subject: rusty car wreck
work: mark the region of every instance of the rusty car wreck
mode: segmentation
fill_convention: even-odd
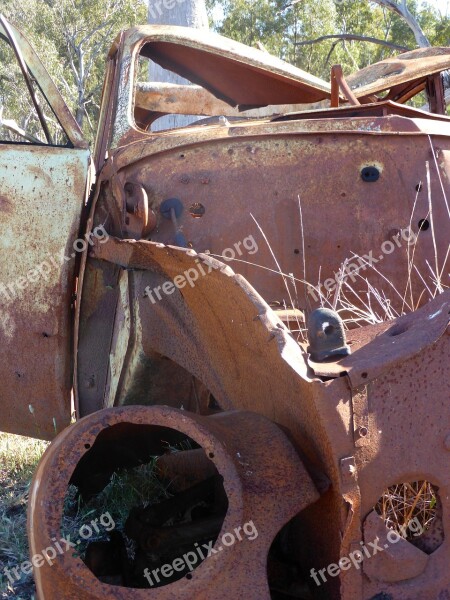
[[[1,382],[0,429],[52,441],[36,471],[30,493],[29,516],[30,554],[36,555],[59,539],[68,485],[76,485],[85,500],[102,491],[115,471],[145,463],[154,458],[176,487],[167,502],[133,509],[124,532],[136,543],[132,562],[119,536],[92,547],[106,563],[115,546],[122,557],[103,567],[70,551],[34,568],[38,599],[224,599],[449,600],[450,594],[450,295],[448,288],[450,225],[450,119],[446,116],[444,75],[450,67],[450,48],[426,48],[384,61],[345,78],[335,66],[329,84],[267,54],[213,34],[178,27],[143,26],[121,33],[108,54],[99,127],[93,156],[54,84],[21,32],[1,18],[0,37],[12,47],[31,88],[36,84],[65,135],[63,145],[48,136],[40,141],[5,120],[19,140],[0,143],[0,297]],[[365,282],[390,302],[395,319],[350,325],[346,333],[347,355],[315,360],[304,337],[305,323],[335,282],[342,286],[342,266],[354,257],[366,257]],[[391,530],[375,509],[386,488],[405,483],[428,482],[436,492],[434,527],[422,533],[419,544],[405,536],[390,544]],[[196,566],[151,589],[142,575],[149,565],[161,565],[212,539],[210,553]],[[191,85],[160,84],[141,80],[154,63],[187,79]],[[168,114],[194,115],[199,119],[185,128],[157,130],[154,124]],[[225,536],[252,521],[258,536],[223,549]],[[370,300],[354,284],[351,301],[362,311]],[[425,90],[429,113],[407,104]],[[189,448],[170,454],[165,449],[189,439]],[[174,521],[182,503],[191,520]],[[407,229],[414,238],[413,247],[399,237]],[[71,425],[71,390],[78,420]],[[334,327],[325,324],[319,335],[326,337]],[[429,279],[443,281],[434,292]]]

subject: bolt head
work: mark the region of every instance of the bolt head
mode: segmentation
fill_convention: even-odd
[[[359,435],[362,437],[366,437],[368,434],[368,428],[363,426],[359,428]]]

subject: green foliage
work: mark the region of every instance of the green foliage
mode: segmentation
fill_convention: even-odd
[[[253,46],[259,43],[272,53],[318,76],[328,80],[331,66],[338,63],[342,64],[345,72],[350,73],[392,55],[398,54],[400,50],[364,41],[326,40],[315,44],[298,46],[299,42],[313,40],[324,35],[347,34],[366,36],[389,42],[412,49],[416,47],[415,37],[408,25],[400,16],[387,9],[366,0],[290,0],[208,0],[207,4],[213,28],[221,34]],[[419,5],[415,0],[410,0],[408,7],[426,33],[432,45],[450,45],[450,19],[428,2]]]
[[[331,65],[341,63],[347,74],[397,53],[396,49],[368,42],[331,39],[308,45],[299,45],[325,35],[347,34],[367,36],[409,48],[417,47],[415,37],[408,25],[399,15],[367,0],[243,0],[206,0],[213,28],[224,35],[252,46],[261,45],[269,52],[328,81]],[[0,10],[28,36],[75,115],[87,138],[92,140],[95,135],[107,51],[120,30],[146,21],[146,0],[1,0]],[[16,120],[19,126],[27,125],[27,131],[42,140],[42,131],[17,69],[13,67],[4,50],[0,48],[0,108],[9,99],[8,110],[4,109],[3,118]],[[439,11],[433,3],[410,0],[408,5],[433,45],[450,45],[450,18]],[[62,143],[56,127],[53,133],[57,142]],[[20,140],[15,133],[8,132],[9,139]]]
[[[432,45],[437,46],[446,46],[450,45],[450,18],[443,16],[437,8],[431,5],[427,5],[421,12],[419,21],[421,25],[428,34]]]
[[[90,139],[94,138],[105,68],[106,55],[116,36],[122,30],[135,25],[146,23],[146,4],[144,0],[2,0],[1,12],[25,33],[38,53],[83,129],[86,136]]]
[[[12,48],[6,40],[0,39],[0,140],[15,142],[29,142],[34,141],[46,143],[47,139],[37,114],[30,94],[15,54]],[[30,77],[35,96],[40,106],[50,134],[50,142],[57,145],[64,145],[68,142],[66,135],[55,118],[50,107],[32,77]]]

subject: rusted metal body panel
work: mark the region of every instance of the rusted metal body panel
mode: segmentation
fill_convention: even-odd
[[[433,47],[431,48],[422,48],[401,54],[395,57],[391,57],[373,65],[367,67],[347,77],[347,81],[358,98],[362,98],[377,95],[387,90],[397,90],[402,86],[424,89],[427,77],[446,71],[450,68],[450,49],[446,47]]]
[[[317,108],[318,102],[310,105],[300,104],[296,105],[292,104],[271,105],[261,108],[242,111],[217,98],[212,94],[199,86],[191,85],[182,85],[167,83],[155,83],[139,82],[136,89],[135,112],[137,116],[139,111],[145,111],[146,115],[150,112],[155,119],[164,114],[185,114],[209,116],[222,116],[238,118],[253,118],[277,115]],[[150,124],[152,119],[146,116],[146,123],[139,126],[144,128]]]
[[[450,295],[446,293],[413,315],[404,317],[386,328],[384,324],[352,333],[349,341],[355,349],[352,356],[343,360],[339,375],[348,371],[349,375],[324,383],[308,372],[303,354],[271,310],[240,276],[234,276],[229,268],[204,255],[160,246],[147,242],[111,241],[95,250],[96,256],[132,270],[133,285],[138,303],[134,309],[143,335],[129,356],[138,356],[155,350],[179,363],[205,383],[224,408],[254,409],[290,429],[292,437],[306,455],[314,458],[316,467],[331,477],[333,493],[325,494],[317,504],[298,519],[298,555],[318,569],[338,560],[337,556],[347,556],[359,541],[373,541],[361,537],[362,523],[386,487],[397,481],[424,478],[439,487],[446,529],[449,516],[449,481],[447,437],[450,424],[448,368],[450,356],[450,340],[447,333],[450,308]],[[434,599],[450,591],[450,580],[444,565],[448,562],[450,549],[447,543],[427,559],[427,566],[417,579],[397,582],[388,587],[394,598]],[[154,307],[145,296],[146,286],[163,279],[172,280],[196,264],[198,257],[206,268],[213,265],[213,272],[198,281],[194,288],[187,287],[180,299],[178,292]],[[342,574],[340,596],[337,581],[332,582],[331,595],[342,599],[369,598],[387,589],[386,581],[363,580],[360,571],[353,570]],[[367,387],[367,433],[361,439],[354,400],[358,391]],[[347,478],[341,460],[352,456],[356,470]],[[433,431],[432,441],[423,445],[424,423],[427,431]],[[345,498],[350,505],[342,516],[338,498]],[[332,531],[338,532],[343,541],[333,540]],[[178,331],[176,344],[168,331]],[[391,361],[388,354],[388,346],[395,346]],[[313,557],[301,554],[314,547]],[[147,267],[154,277],[142,273]]]
[[[147,440],[154,445],[167,438],[167,429],[181,431],[198,442],[214,463],[223,479],[229,506],[222,528],[223,533],[229,532],[251,519],[261,531],[255,540],[219,550],[197,568],[190,579],[186,578],[170,586],[153,591],[157,596],[168,600],[198,598],[210,598],[213,584],[215,598],[244,597],[270,600],[266,577],[266,559],[269,548],[278,531],[292,516],[317,499],[318,493],[291,443],[276,425],[259,415],[239,411],[210,417],[202,417],[163,407],[130,407],[108,411],[83,419],[77,426],[66,430],[55,444],[47,451],[35,476],[34,492],[30,500],[33,518],[30,524],[31,552],[36,554],[51,543],[52,538],[59,535],[64,495],[75,466],[86,453],[86,447],[92,447],[91,454],[96,451],[95,443],[101,444],[98,433],[107,427],[118,443],[133,444],[141,431],[147,432]],[[68,554],[62,555],[53,566],[44,566],[36,575],[38,595],[42,598],[63,598],[77,600],[92,600],[98,598],[148,598],[149,590],[129,589],[106,585],[97,580],[80,559]],[[232,580],[223,576],[225,570],[234,575]],[[158,437],[158,428],[165,430],[164,438]],[[33,527],[34,518],[40,525],[38,529]],[[274,454],[280,458],[273,462]],[[67,448],[71,449],[68,457]]]
[[[135,105],[134,86],[138,71],[138,54],[185,77],[192,83],[200,85],[218,99],[242,110],[277,105],[308,104],[322,101],[332,96],[330,84],[266,53],[209,32],[202,31],[201,36],[193,29],[172,26],[148,25],[134,28],[128,31],[119,50],[118,64],[120,71],[115,83],[117,91],[116,104],[104,107],[105,112],[112,113],[114,119],[110,143],[112,148],[118,147],[121,136],[133,129]]]
[[[303,283],[332,278],[343,260],[370,254],[382,267],[382,275],[371,269],[365,274],[372,285],[391,295],[386,279],[393,281],[402,294],[391,300],[400,309],[408,277],[408,245],[386,256],[381,248],[406,227],[418,238],[413,262],[423,274],[436,259],[443,274],[448,272],[449,225],[448,192],[448,119],[390,103],[290,115],[282,119],[195,127],[156,135],[138,131],[129,107],[131,62],[124,57],[126,76],[119,85],[119,106],[112,125],[112,153],[103,170],[89,225],[104,223],[112,237],[104,244],[97,244],[83,266],[83,291],[78,327],[77,403],[80,416],[105,407],[160,403],[163,394],[165,404],[209,415],[211,395],[223,411],[248,410],[261,414],[285,428],[317,478],[321,499],[303,510],[290,525],[290,542],[299,565],[320,570],[370,541],[373,508],[383,491],[393,483],[423,478],[437,486],[443,509],[442,527],[447,531],[449,518],[448,437],[450,427],[448,373],[450,345],[448,333],[449,292],[419,310],[392,323],[364,327],[349,334],[352,355],[337,363],[315,365],[269,305],[291,306],[309,311],[316,303]],[[312,590],[314,597],[347,600],[370,600],[383,592],[395,600],[434,600],[450,593],[450,582],[446,567],[450,553],[448,541],[427,557],[405,542],[403,553],[393,550],[388,568],[377,560],[362,569],[351,569]],[[122,240],[130,224],[130,190],[145,190],[149,209],[156,219],[153,229],[144,235],[152,241]],[[199,273],[194,285],[172,290],[158,299],[153,293],[192,269]],[[251,236],[259,250],[226,263],[231,248]],[[161,204],[176,197],[184,209],[177,216],[177,229],[161,213]],[[424,301],[424,280],[411,274],[415,307]],[[189,396],[191,380],[205,393],[196,405]],[[379,179],[370,183],[361,176],[365,167],[377,168]],[[180,230],[191,250],[172,247]],[[288,291],[279,270],[297,279]],[[424,425],[434,433],[431,443],[423,445]],[[434,235],[421,225],[430,218],[431,200]]]
[[[73,305],[75,289],[75,250],[73,245],[79,234],[81,216],[91,178],[88,173],[90,158],[88,147],[76,122],[41,62],[21,32],[11,25],[0,25],[0,35],[7,37],[15,45],[31,76],[35,79],[67,137],[69,147],[57,147],[49,145],[1,142],[0,147],[0,219],[2,226],[0,237],[0,342],[1,349],[0,376],[2,383],[0,391],[0,422],[2,430],[50,440],[70,423],[73,361]]]
[[[414,251],[414,262],[423,277],[428,271],[427,261],[433,260],[435,239],[440,268],[445,272],[449,239],[448,203],[440,182],[448,182],[447,158],[450,142],[446,137],[435,134],[447,121],[413,121],[400,117],[390,116],[371,118],[313,119],[273,123],[239,124],[192,131],[187,144],[186,134],[153,138],[151,145],[146,138],[137,140],[114,153],[114,180],[122,189],[128,182],[145,187],[157,224],[150,236],[152,240],[175,245],[175,233],[171,222],[160,216],[160,205],[166,198],[178,198],[184,207],[178,222],[189,245],[199,252],[208,252],[219,257],[252,235],[259,251],[238,253],[230,264],[258,290],[268,303],[291,304],[293,298],[301,310],[316,304],[303,281],[315,286],[335,276],[344,260],[353,261],[353,253],[361,257],[370,253],[382,275],[369,268],[363,273],[377,289],[391,295],[394,306],[401,307],[409,273],[408,264],[412,249],[404,239],[388,256],[381,250],[401,231],[409,228],[419,238]],[[111,231],[117,233],[126,225],[118,214],[116,223],[108,206],[119,201],[110,199],[111,187],[100,198],[101,221],[108,219]],[[427,162],[433,175],[430,192],[433,201],[435,232],[420,230],[420,223],[428,218]],[[373,165],[381,172],[378,182],[368,183],[361,178],[362,169]],[[415,271],[412,275],[415,301],[422,296],[425,285]],[[295,290],[278,271],[268,244],[273,248],[283,274],[295,275]],[[200,203],[204,209],[202,218],[193,218],[189,208]],[[393,294],[385,278],[394,282],[401,295]],[[318,178],[317,164],[326,165]],[[302,210],[303,234],[300,218],[299,204]]]
[[[191,577],[151,591],[154,598],[270,598],[267,563],[270,546],[280,531],[297,569],[317,571],[339,561],[376,535],[387,536],[373,508],[388,485],[424,478],[438,489],[444,540],[436,550],[426,555],[406,542],[385,560],[375,557],[361,568],[346,570],[309,590],[317,600],[444,600],[450,595],[450,485],[448,464],[450,447],[449,330],[450,296],[448,291],[427,302],[430,267],[448,276],[449,252],[450,119],[369,97],[381,90],[377,81],[362,99],[372,104],[230,123],[226,120],[155,134],[144,130],[157,110],[136,93],[138,52],[200,85],[219,101],[239,108],[322,101],[330,98],[332,86],[266,55],[214,35],[167,27],[141,27],[120,36],[110,52],[95,160],[98,176],[83,237],[102,224],[110,236],[85,247],[77,282],[72,252],[86,188],[88,153],[75,128],[69,137],[75,149],[0,147],[0,164],[17,166],[18,178],[1,180],[0,213],[10,227],[0,237],[3,250],[15,255],[0,261],[0,281],[17,280],[53,253],[67,257],[35,286],[25,287],[11,314],[1,311],[0,340],[9,358],[0,367],[0,421],[11,431],[50,438],[68,423],[71,365],[75,368],[75,402],[79,423],[64,430],[46,452],[30,489],[29,530],[32,556],[51,546],[60,533],[64,499],[69,482],[86,485],[105,468],[106,480],[119,465],[118,455],[130,449],[140,459],[162,452],[162,436],[188,435],[203,449],[223,477],[229,505],[222,532],[253,518],[260,532],[256,543],[239,545],[201,565]],[[393,321],[349,332],[350,357],[328,364],[313,364],[291,322],[319,304],[308,286],[334,279],[337,270],[355,255],[367,257],[380,268],[364,272],[370,284],[392,298],[392,305],[401,312],[407,291],[412,313]],[[39,599],[148,598],[148,590],[106,585],[80,559],[66,553],[35,571]],[[448,53],[442,52],[420,72],[415,61],[406,76],[392,73],[387,86],[406,96],[408,85],[447,67]],[[71,305],[75,286],[77,293],[73,364],[70,351]],[[406,229],[415,237],[414,268],[408,276],[411,247],[397,236]],[[400,291],[393,297],[388,280]],[[73,126],[61,115],[66,131]]]
[[[135,51],[138,47],[137,40],[145,40],[145,46],[141,49],[142,55],[151,59],[159,65],[185,77],[195,84],[201,85],[216,96],[234,106],[256,107],[279,103],[283,104],[320,101],[330,96],[331,89],[328,83],[266,53],[204,30],[200,37],[197,31],[189,28],[159,25],[137,27],[128,37],[127,43],[134,46]]]
[[[450,354],[450,337],[447,333],[450,309],[450,293],[444,294],[412,316],[402,317],[386,331],[385,324],[358,331],[353,359],[363,372],[358,379],[345,361],[350,375],[323,382],[307,364],[307,356],[259,294],[240,276],[233,273],[230,267],[208,256],[151,242],[124,241],[112,238],[107,243],[95,246],[95,260],[127,269],[134,300],[133,311],[138,336],[131,338],[123,365],[127,369],[139,368],[145,355],[152,358],[154,350],[175,361],[206,384],[227,414],[229,409],[252,410],[283,426],[303,457],[307,457],[310,472],[326,474],[331,483],[323,487],[320,499],[300,512],[291,525],[291,543],[297,560],[305,566],[319,570],[347,555],[362,542],[373,541],[362,536],[364,520],[387,485],[413,477],[425,478],[437,486],[443,507],[443,526],[447,530],[449,514],[448,430],[450,425],[448,370]],[[316,598],[368,599],[388,589],[394,599],[432,600],[450,591],[450,580],[447,568],[450,549],[448,541],[423,561],[424,569],[406,581],[404,571],[394,563],[388,580],[382,580],[381,569],[373,579],[369,569],[346,571],[317,590]],[[60,463],[62,452],[67,464],[63,481],[70,477],[81,456],[68,457],[72,443],[64,439],[68,434],[79,441],[77,453],[93,443],[84,433],[87,426],[98,435],[118,413],[120,422],[128,414],[117,409],[89,417],[60,437],[48,459]],[[82,564],[78,564],[76,580],[68,576],[74,568],[71,559],[63,558],[59,577],[38,575],[48,590],[65,590],[66,597],[75,597],[82,582],[91,581],[87,598],[108,597]],[[191,289],[190,285],[153,306],[146,294],[147,287],[171,279],[198,265],[200,260],[206,273]],[[39,498],[47,497],[42,485],[54,470],[45,463],[33,486]],[[240,435],[238,429],[229,430],[239,455],[255,425]],[[39,522],[59,524],[53,503],[39,513]],[[176,585],[151,592],[161,598],[187,593]],[[385,359],[386,337],[396,345],[397,358],[392,365]],[[246,591],[246,598],[261,598],[259,574],[255,574],[254,584]],[[34,538],[44,545],[55,530],[45,528],[44,538],[36,527],[31,531]],[[142,377],[134,377],[145,387],[152,403],[151,381],[147,381]],[[231,572],[223,565],[222,579],[231,585]],[[423,444],[424,422],[434,437]],[[153,417],[142,412],[142,422],[154,424]],[[126,597],[127,590],[119,587],[114,597]],[[414,326],[416,334],[412,340],[407,331]],[[128,407],[129,414],[146,409]],[[362,421],[367,431],[361,436]],[[64,485],[58,502],[61,507]],[[435,410],[430,411],[430,397]],[[247,461],[252,470],[255,462]]]
[[[73,245],[78,236],[88,170],[89,152],[83,149],[49,148],[44,146],[12,145],[1,144],[0,149],[0,217],[2,225],[0,236],[0,342],[2,359],[0,363],[0,421],[2,430],[50,440],[70,423],[71,405],[73,296],[75,291],[75,275],[76,252]]]

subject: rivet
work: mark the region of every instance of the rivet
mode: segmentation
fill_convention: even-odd
[[[359,428],[359,435],[362,437],[366,437],[368,434],[368,428],[363,426]]]

